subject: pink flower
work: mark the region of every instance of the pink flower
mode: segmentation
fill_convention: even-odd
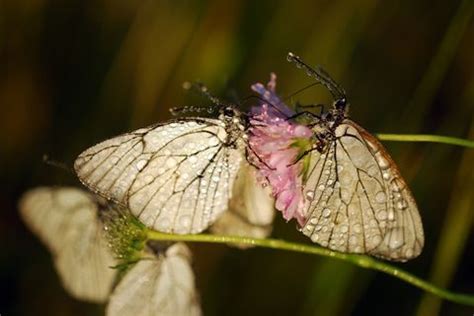
[[[258,168],[258,172],[264,183],[270,184],[273,194],[276,199],[276,209],[282,211],[284,218],[288,221],[295,217],[299,224],[303,225],[305,221],[305,215],[302,211],[304,204],[304,199],[302,191],[302,181],[303,161],[297,161],[298,154],[302,151],[295,145],[298,140],[304,139],[309,140],[312,134],[311,130],[305,126],[297,124],[286,119],[295,113],[283,103],[275,92],[276,80],[276,75],[272,73],[271,79],[266,88],[262,83],[253,84],[252,89],[263,97],[262,105],[253,109],[254,114],[251,121],[249,144],[251,149],[252,159]]]

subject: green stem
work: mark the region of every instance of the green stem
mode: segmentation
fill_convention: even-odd
[[[474,295],[470,295],[452,292],[436,286],[405,271],[389,264],[367,256],[343,253],[332,251],[326,248],[310,245],[289,242],[276,239],[259,239],[246,237],[232,236],[221,236],[205,234],[191,235],[185,235],[167,234],[149,230],[147,234],[150,240],[165,241],[183,241],[190,242],[246,244],[261,247],[323,256],[345,261],[364,268],[383,272],[398,278],[436,296],[456,303],[474,306]]]
[[[385,141],[391,141],[414,142],[430,142],[447,144],[461,146],[470,148],[474,148],[474,140],[470,140],[452,137],[446,136],[437,135],[421,134],[375,134],[379,139]]]

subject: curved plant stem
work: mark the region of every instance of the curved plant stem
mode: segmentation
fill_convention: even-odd
[[[437,135],[421,134],[375,134],[379,139],[385,141],[391,141],[414,142],[431,142],[438,143],[447,144],[465,147],[474,148],[474,140],[470,140],[452,137],[446,136]]]
[[[222,236],[205,234],[191,235],[179,235],[162,233],[149,230],[147,234],[150,240],[165,241],[181,241],[192,242],[215,243],[223,243],[244,244],[267,248],[310,254],[333,258],[351,263],[357,266],[383,272],[398,278],[423,290],[439,297],[456,303],[474,306],[474,295],[470,295],[452,292],[436,286],[405,271],[399,268],[367,256],[361,255],[349,254],[332,251],[328,249],[316,246],[290,242],[276,239],[262,239],[234,236]]]

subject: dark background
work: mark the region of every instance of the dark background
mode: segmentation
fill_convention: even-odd
[[[344,86],[349,96],[352,118],[372,132],[440,134],[474,139],[474,44],[473,1],[391,1],[371,0],[349,1],[118,1],[2,0],[0,6],[0,315],[100,315],[104,307],[75,301],[61,287],[49,254],[19,219],[16,204],[19,197],[26,189],[41,185],[79,185],[73,174],[42,164],[43,153],[70,165],[80,151],[105,138],[169,118],[168,107],[207,101],[186,96],[181,87],[182,81],[199,79],[219,95],[242,98],[250,94],[249,85],[257,81],[266,82],[271,71],[279,75],[279,90],[284,96],[312,82],[310,78],[285,61],[290,49],[311,64],[321,64]],[[437,300],[397,279],[330,259],[265,249],[237,250],[220,245],[193,245],[195,269],[205,315],[436,315],[471,315],[474,309]],[[474,208],[474,151],[448,145],[385,142],[417,198],[425,227],[426,245],[420,258],[399,266],[411,272],[453,290],[474,293],[474,241],[472,231]],[[278,217],[273,236],[308,243],[296,230],[293,222],[286,224]],[[322,88],[312,88],[297,96],[303,102],[329,102],[329,95]]]

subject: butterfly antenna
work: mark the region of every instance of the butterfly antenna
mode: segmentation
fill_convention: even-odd
[[[324,69],[319,66],[314,69],[301,60],[301,58],[290,51],[287,56],[287,61],[295,63],[297,68],[301,68],[305,70],[308,76],[314,77],[317,81],[326,87],[330,92],[335,100],[346,100],[346,94],[343,88],[338,85],[330,76]]]
[[[169,109],[170,113],[174,116],[177,116],[188,113],[199,113],[206,112],[210,114],[211,114],[216,111],[214,106],[183,106],[181,107],[173,107]]]
[[[321,84],[320,82],[314,82],[292,93],[283,98],[284,101],[288,101],[289,100],[296,95],[316,85]]]
[[[189,82],[187,81],[182,84],[184,90],[195,92],[204,97],[210,100],[214,104],[211,106],[193,106],[173,107],[169,109],[170,113],[174,116],[177,116],[182,114],[191,113],[195,113],[206,112],[210,114],[214,113],[217,108],[221,107],[223,103],[215,96],[211,94],[206,86],[200,83],[196,82]]]
[[[220,101],[221,100],[209,92],[209,90],[204,84],[197,82],[187,82],[187,81],[183,83],[183,88],[186,90],[190,91],[194,91],[209,99],[213,104],[217,106],[221,106],[223,103]]]

